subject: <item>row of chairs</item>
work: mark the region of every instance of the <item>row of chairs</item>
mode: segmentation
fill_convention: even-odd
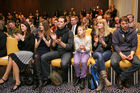
[[[9,37],[7,37],[7,46],[6,44],[7,48],[7,54],[18,52],[19,50],[17,46],[18,42],[15,38]],[[71,61],[71,66],[72,67],[68,68],[68,82],[71,82],[69,81],[73,82],[73,72],[74,58],[72,58]],[[111,81],[114,85],[115,83],[115,73],[111,67],[110,62],[110,60],[109,60],[106,62],[105,63],[106,68],[111,68]],[[51,61],[51,65],[52,67],[50,68],[55,67],[60,67],[61,59],[59,58],[60,59],[55,59]],[[122,60],[120,63],[120,67],[125,68],[127,68],[131,66],[131,63],[130,62],[126,60]],[[8,56],[4,56],[6,57],[1,57],[0,60],[0,65],[7,65],[8,63]],[[136,55],[140,58],[140,39],[140,35],[138,35],[138,45],[139,47],[137,47]],[[87,63],[88,67],[89,66],[93,64],[96,64],[95,60],[91,57],[91,59],[90,57]],[[134,72],[134,84],[138,83],[138,70],[135,74]],[[91,35],[90,34],[92,30],[90,29],[87,30],[87,35]]]
[[[105,66],[106,68],[110,68],[111,70],[111,80],[112,84],[115,84],[115,71],[112,69],[111,64],[111,60],[109,60],[105,62]],[[69,81],[73,82],[73,72],[74,58],[72,58],[71,61],[71,66],[72,67],[68,68],[68,82],[71,82]],[[121,60],[123,61],[119,61],[121,62],[119,63],[121,68],[125,69],[131,66],[132,64],[127,60]],[[57,58],[59,59],[55,59],[51,61],[51,66],[56,67],[60,67],[61,59],[62,58]],[[140,59],[140,35],[138,35],[138,45],[136,53],[136,54]],[[91,57],[90,57],[87,63],[88,68],[90,65],[96,64],[95,59]],[[136,71],[134,74],[134,85],[138,83],[138,73],[140,72]],[[86,35],[89,36],[90,36],[90,34],[92,30],[93,29],[89,29],[86,31]],[[113,34],[113,31],[116,29],[110,29]]]

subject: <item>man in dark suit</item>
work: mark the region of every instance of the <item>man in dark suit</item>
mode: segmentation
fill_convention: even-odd
[[[76,35],[77,33],[77,29],[80,24],[78,22],[78,17],[76,16],[71,16],[71,22],[70,20],[71,23],[69,27],[69,28],[73,33],[73,35]]]

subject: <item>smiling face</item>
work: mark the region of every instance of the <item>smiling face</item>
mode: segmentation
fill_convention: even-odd
[[[44,29],[44,27],[42,23],[41,24],[40,22],[39,27],[42,32]]]
[[[71,25],[76,25],[78,21],[75,17],[72,17],[71,20]]]
[[[130,23],[134,21],[134,19],[132,15],[128,15],[127,18],[128,18]]]
[[[64,18],[59,18],[58,21],[58,25],[59,29],[61,29],[65,27],[66,23],[65,21],[64,23]]]
[[[100,29],[102,29],[104,26],[103,22],[98,22],[97,27]]]
[[[84,27],[80,26],[78,28],[78,36],[80,36],[80,37],[85,35],[85,32]]]
[[[21,24],[21,31],[23,32],[27,31],[27,27],[23,24]]]

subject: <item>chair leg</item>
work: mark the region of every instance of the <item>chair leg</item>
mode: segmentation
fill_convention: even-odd
[[[70,81],[70,68],[68,66],[68,84]]]
[[[114,80],[113,84],[115,85],[115,71],[113,69],[114,76]]]
[[[73,67],[71,63],[71,84],[73,81]]]
[[[50,74],[52,71],[52,66],[50,64]]]
[[[135,86],[138,82],[138,71],[134,72],[134,84]]]
[[[139,76],[138,78],[139,74],[139,71],[140,70],[136,71],[136,84],[138,84],[138,82]]]
[[[111,66],[111,82],[114,86],[115,84],[115,72]]]

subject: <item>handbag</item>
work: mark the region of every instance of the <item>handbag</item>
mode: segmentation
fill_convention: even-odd
[[[90,71],[88,78],[88,88],[92,90],[96,89],[99,84],[99,74],[96,68],[95,67],[96,64],[95,64],[91,66]]]
[[[20,74],[20,79],[22,83],[22,85],[26,85],[30,86],[33,85],[34,80],[33,77],[33,69],[31,65],[32,64],[28,64],[28,65],[25,70],[21,71]]]

